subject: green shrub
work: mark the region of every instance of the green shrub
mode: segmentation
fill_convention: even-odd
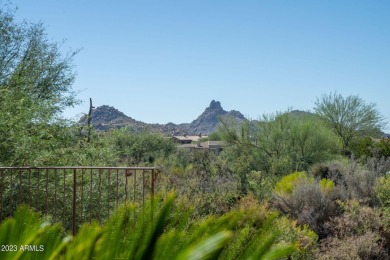
[[[379,200],[382,206],[386,207],[390,207],[390,174],[386,175],[388,176],[382,177],[377,179],[376,188],[376,193]]]
[[[323,179],[322,181],[312,178],[308,178],[304,172],[298,172],[284,177],[277,183],[271,201],[272,205],[283,213],[298,221],[298,224],[306,224],[322,238],[327,236],[327,232],[324,228],[324,224],[331,218],[340,214],[340,207],[336,204],[336,200],[340,198],[339,189],[335,187],[332,181]]]
[[[334,181],[339,184],[340,190],[343,200],[358,200],[365,203],[366,205],[373,206],[378,205],[378,201],[376,197],[375,187],[376,179],[380,176],[378,172],[370,170],[363,166],[353,161],[349,165],[345,165],[341,175],[340,179]]]
[[[299,182],[300,182],[307,179],[306,173],[304,172],[297,172],[284,176],[281,180],[277,182],[274,190],[276,194],[284,195],[291,194],[292,194],[295,186],[299,184]]]
[[[156,160],[157,160],[161,157],[167,157],[175,151],[175,146],[172,140],[158,133],[149,132],[133,133],[130,129],[122,128],[123,129],[112,130],[105,135],[116,152],[116,154],[122,163],[129,165],[154,165]]]
[[[310,173],[314,178],[321,179],[329,179],[335,181],[341,178],[341,171],[340,166],[341,168],[341,163],[337,162],[334,163],[320,163],[315,165],[310,169]]]
[[[340,199],[344,201],[351,200],[358,200],[370,206],[379,206],[379,201],[377,195],[376,187],[377,179],[385,175],[386,172],[390,170],[390,159],[381,159],[371,158],[363,164],[355,160],[330,162],[331,163],[324,163],[316,166],[311,169],[311,174],[318,178],[326,178],[333,181],[340,194]]]
[[[324,179],[326,178],[322,179],[321,179],[319,183],[321,190],[325,192],[329,192],[333,190],[335,187],[335,185],[333,181],[332,180]]]
[[[189,156],[190,164],[176,167],[167,163],[163,168],[164,172],[159,177],[158,182],[159,190],[162,194],[172,189],[182,198],[186,198],[197,206],[194,210],[194,214],[198,217],[202,217],[211,214],[221,215],[229,211],[240,197],[240,181],[237,175],[232,172],[229,166],[225,161],[211,153],[202,151],[189,154],[185,153],[184,157]],[[183,154],[181,152],[177,154]]]
[[[339,202],[344,214],[333,218],[324,225],[330,236],[320,242],[320,249],[316,258],[323,259],[389,259],[389,232],[390,224],[387,217],[378,209],[374,209],[367,206],[363,205],[356,200],[352,200],[344,202]]]
[[[315,259],[389,259],[389,255],[387,254],[385,249],[380,245],[380,239],[376,233],[368,232],[362,235],[346,237],[341,239],[336,237],[332,237],[321,243],[321,247],[318,253],[316,254]]]
[[[210,216],[196,220],[191,220],[189,213],[180,203],[175,205],[173,195],[168,195],[163,202],[156,198],[154,203],[155,207],[151,207],[150,201],[142,208],[133,204],[123,205],[117,209],[104,226],[100,226],[96,223],[84,224],[73,239],[68,236],[64,237],[63,229],[57,224],[53,226],[26,207],[19,208],[14,218],[7,219],[0,226],[0,244],[5,245],[37,245],[45,250],[41,252],[30,252],[19,250],[12,252],[0,252],[0,259],[214,259],[218,258],[225,259],[277,259],[296,254],[308,253],[308,245],[315,245],[316,238],[310,230],[298,227],[292,222],[285,218],[280,218],[276,212],[269,211],[265,205],[261,206],[254,202],[247,203],[245,208],[237,208],[221,216]]]
[[[362,205],[356,200],[350,200],[345,202],[339,201],[338,202],[344,214],[333,218],[326,224],[327,231],[328,230],[332,236],[335,236],[340,238],[355,235],[361,235],[369,231],[375,232],[379,230],[381,226],[381,219],[379,211],[370,207]]]
[[[390,143],[389,139],[384,139],[384,138],[380,140],[374,139],[371,137],[366,136],[356,140],[351,144],[351,149],[353,154],[358,158],[365,160],[372,157],[379,158],[383,158],[381,157],[388,158],[390,155]]]
[[[287,241],[297,241],[298,245],[298,250],[292,254],[292,259],[312,259],[317,248],[318,235],[310,229],[308,225],[298,225],[296,221],[292,221],[285,216],[278,218],[276,222],[274,227],[280,230],[279,239]]]
[[[26,206],[20,206],[16,211],[13,218],[9,218],[0,224],[0,245],[4,247],[0,252],[0,259],[57,259],[62,250],[72,238],[68,237],[63,238],[63,230],[60,224],[50,225],[50,223],[44,219],[41,218],[40,214],[34,212]],[[31,252],[22,249],[27,245],[36,246],[39,251],[37,252]]]
[[[268,199],[271,197],[273,189],[274,189],[276,182],[278,179],[278,177],[274,175],[270,174],[268,174],[264,171],[251,171],[248,175],[248,188],[249,192],[253,194],[258,200],[262,201]]]
[[[232,238],[228,243],[221,255],[219,259],[264,259],[255,257],[249,252],[258,252],[260,247],[274,241],[273,243],[281,243],[281,245],[286,245],[295,241],[296,250],[292,254],[293,259],[301,259],[305,256],[312,256],[317,246],[317,235],[306,226],[298,226],[296,222],[291,220],[284,216],[279,216],[279,213],[271,211],[266,203],[259,204],[254,197],[249,195],[245,197],[241,198],[236,208],[226,215],[235,214],[241,211],[242,216]],[[266,236],[261,236],[262,233],[266,233]]]

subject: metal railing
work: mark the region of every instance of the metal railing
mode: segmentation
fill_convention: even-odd
[[[154,197],[155,183],[158,169],[154,167],[78,167],[0,167],[0,222],[13,214],[18,204],[26,204],[51,217],[53,222],[62,222],[64,227],[71,230],[74,236],[78,228],[82,223],[96,220],[100,223],[107,219],[115,208],[121,203],[134,202],[143,205],[147,196]]]

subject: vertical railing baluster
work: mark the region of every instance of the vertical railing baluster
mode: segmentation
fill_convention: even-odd
[[[29,203],[28,203],[30,207],[32,206],[31,199],[32,196],[31,191],[31,168],[29,168],[28,171],[28,192],[29,196],[28,199]]]
[[[135,204],[136,200],[136,170],[134,170],[134,186],[133,184],[134,190],[134,194],[133,201]]]
[[[3,200],[4,186],[3,188],[4,184],[4,170],[2,169],[0,170],[1,174],[1,199],[0,204],[1,202],[0,209],[0,223],[2,222],[3,208]]]
[[[63,204],[62,213],[62,219],[64,228],[66,225],[65,216],[65,212],[66,204],[65,206],[66,201],[65,197],[66,191],[66,181],[65,183],[66,175],[66,169],[64,169],[63,172],[63,197],[62,206]]]
[[[10,173],[11,173],[10,176],[10,216],[12,216],[12,212],[13,196],[13,171],[11,168]]]
[[[54,187],[55,185],[54,190],[54,202],[55,200],[54,207],[55,205],[54,210],[54,222],[57,222],[57,169],[54,169]],[[47,200],[47,195],[46,198]]]
[[[18,204],[21,204],[21,201],[22,197],[21,199],[22,189],[22,170],[20,167],[19,172],[19,193],[18,200]]]
[[[101,169],[99,169],[98,172],[98,176],[99,180],[98,185],[98,220],[100,225],[101,223]]]
[[[142,170],[142,205],[144,208],[145,193],[145,170]]]
[[[144,199],[145,183],[145,170],[142,170],[142,214],[143,216],[142,221],[144,225],[145,219],[145,214]]]
[[[36,202],[36,207],[39,211],[40,207],[41,209],[40,204],[40,197],[39,199],[40,195],[40,173],[38,169],[37,180],[37,187]]]
[[[118,207],[119,195],[119,188],[118,190],[119,184],[119,169],[117,169],[116,172],[116,207]]]
[[[154,168],[151,173],[151,205],[152,209],[151,210],[151,218],[153,222],[154,206],[154,173],[155,175]]]
[[[76,234],[76,199],[77,183],[76,172],[76,168],[74,168],[73,171],[73,201],[72,208],[73,206],[72,217],[72,233],[74,237]]]
[[[111,178],[110,180],[111,174],[111,169],[108,169],[108,186],[107,191],[108,189],[107,196],[107,210],[108,216],[107,218],[111,217],[110,216],[110,190]]]
[[[128,171],[126,168],[125,181],[125,204],[127,203],[128,191],[128,180],[127,173],[128,175]]]
[[[92,174],[93,170],[91,168],[90,175],[90,216],[89,220],[90,224],[92,220],[92,195],[93,197],[92,190]]]
[[[82,169],[81,176],[82,181],[81,182],[81,223],[84,222],[84,169]]]
[[[45,210],[47,215],[49,214],[48,209],[49,209],[48,204],[49,190],[48,192],[49,176],[49,172],[48,174],[49,169],[47,167],[45,171],[46,176],[45,189]],[[56,179],[56,174],[55,177]]]

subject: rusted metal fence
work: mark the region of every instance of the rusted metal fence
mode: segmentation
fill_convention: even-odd
[[[147,196],[154,197],[155,185],[158,169],[154,167],[0,167],[0,222],[13,214],[18,204],[27,204],[53,218],[53,222],[62,222],[66,229],[71,229],[74,235],[82,223],[94,220],[101,222],[108,218],[113,211],[120,203],[135,202],[143,205]]]

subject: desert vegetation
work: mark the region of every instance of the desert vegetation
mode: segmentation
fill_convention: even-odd
[[[0,10],[0,166],[157,166],[159,170],[156,203],[143,207],[137,204],[120,205],[112,216],[106,216],[101,225],[96,222],[82,224],[76,236],[69,235],[70,231],[35,209],[21,205],[11,217],[0,224],[0,245],[18,245],[17,250],[0,251],[0,259],[232,259],[390,259],[390,142],[380,134],[385,121],[376,106],[355,95],[345,97],[336,93],[326,94],[314,101],[314,113],[295,113],[284,111],[239,123],[222,117],[219,130],[209,136],[209,140],[222,140],[227,143],[219,155],[205,151],[189,151],[177,148],[169,137],[153,132],[135,132],[130,128],[115,129],[104,132],[95,131],[88,126],[62,118],[61,113],[66,107],[78,104],[77,96],[71,88],[75,73],[72,68],[72,59],[77,51],[62,56],[59,43],[50,43],[42,24],[17,23],[14,19],[14,11],[3,6]],[[44,246],[43,252],[24,252],[19,247],[26,244]],[[7,201],[13,194],[4,190],[6,186],[2,184],[2,210],[7,209]],[[69,213],[71,205],[64,205]]]

